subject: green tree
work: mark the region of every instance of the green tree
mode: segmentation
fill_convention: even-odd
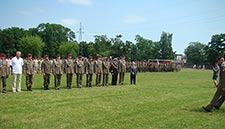
[[[111,52],[111,56],[115,57],[119,57],[123,54],[125,54],[124,47],[124,43],[121,38],[122,38],[122,36],[120,33],[118,36],[117,34],[115,38],[111,38],[112,48],[113,51]]]
[[[185,52],[184,52],[187,58],[187,62],[190,64],[195,64],[199,65],[206,64],[207,59],[206,52],[205,47],[206,49],[206,45],[202,43],[198,42],[191,42],[190,44],[189,42],[189,46],[185,49]]]
[[[3,29],[1,32],[0,37],[0,46],[1,44],[0,48],[1,52],[5,53],[8,57],[9,56],[15,55],[15,52],[20,49],[18,45],[19,42],[21,38],[27,35],[26,31],[24,29],[16,27],[12,27],[12,28]]]
[[[174,59],[175,55],[175,52],[173,52],[172,45],[172,34],[164,32],[162,32],[161,37],[159,43],[160,41],[160,49],[161,59]]]
[[[71,53],[72,54],[74,58],[78,56],[77,55],[79,50],[78,43],[75,41],[71,42],[73,41],[67,41],[69,42],[64,42],[60,45],[59,50],[59,54],[60,52],[61,57],[66,58],[67,54]]]
[[[208,44],[206,48],[206,50],[208,61],[209,63],[214,65],[217,56],[225,56],[225,34],[215,34],[217,35],[213,35],[210,42]]]
[[[59,54],[59,46],[60,46],[62,42],[73,41],[75,40],[75,33],[68,28],[63,26],[59,24],[55,24],[44,23],[40,24],[39,24],[37,28],[38,32],[38,34],[43,40],[46,44],[45,48],[44,49],[44,53],[50,54],[48,55],[51,57],[55,57],[58,52]],[[34,32],[35,32],[35,30],[31,31]]]
[[[45,45],[45,44],[40,37],[36,36],[27,36],[22,38],[21,38],[18,44],[19,47],[22,52],[22,55],[25,56],[29,53],[30,53],[34,56],[32,57],[41,57],[43,49]]]
[[[112,47],[111,42],[106,35],[99,35],[101,36],[96,35],[95,38],[95,49],[98,55],[99,54],[103,56],[109,56],[111,53],[111,45]]]

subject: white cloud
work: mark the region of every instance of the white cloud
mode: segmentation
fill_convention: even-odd
[[[123,22],[127,24],[137,24],[147,22],[147,19],[144,17],[139,16],[135,15],[128,15],[130,16],[126,16],[123,18]]]
[[[58,2],[63,3],[69,3],[77,5],[83,5],[87,6],[92,4],[92,1],[90,0],[58,0]]]
[[[72,26],[77,24],[79,22],[75,21],[77,20],[71,19],[67,18],[69,19],[62,19],[61,22],[65,25]]]

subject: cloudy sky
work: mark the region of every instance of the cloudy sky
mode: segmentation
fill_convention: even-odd
[[[14,26],[21,27],[26,29],[29,28],[36,27],[41,23],[54,23],[61,24],[71,29],[76,33],[79,29],[79,25],[82,21],[83,36],[83,40],[88,41],[93,41],[93,36],[96,35],[105,34],[109,37],[113,37],[118,34],[122,34],[124,40],[134,41],[135,35],[139,34],[145,38],[155,41],[159,41],[162,31],[173,33],[173,49],[179,53],[183,53],[184,49],[188,46],[189,42],[198,41],[207,44],[210,40],[212,35],[221,33],[225,33],[225,0],[1,0],[0,9],[0,29],[2,29]],[[76,34],[77,38],[78,34]]]

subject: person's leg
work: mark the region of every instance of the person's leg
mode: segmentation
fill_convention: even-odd
[[[225,92],[223,92],[222,96],[220,98],[216,103],[214,107],[217,109],[219,109],[224,102],[225,100]]]
[[[12,88],[12,92],[16,92],[16,85],[17,75],[13,73],[13,77]]]
[[[22,74],[17,74],[18,81],[18,85],[17,90],[19,93],[21,90],[21,82]]]
[[[2,77],[1,80],[2,78],[2,86],[3,90],[2,88],[2,93],[6,93],[6,77]]]

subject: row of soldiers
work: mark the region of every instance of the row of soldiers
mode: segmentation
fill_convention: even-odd
[[[91,55],[86,61],[82,56],[78,56],[78,58],[74,59],[72,59],[72,54],[68,54],[66,59],[62,60],[59,54],[56,55],[56,59],[50,60],[47,54],[45,56],[44,54],[44,59],[41,63],[41,73],[43,74],[44,84],[43,82],[44,90],[49,90],[50,78],[52,73],[54,76],[54,81],[55,89],[58,90],[60,89],[62,75],[65,73],[66,75],[66,88],[71,89],[72,87],[73,74],[76,74],[76,79],[77,87],[80,88],[82,87],[82,83],[83,75],[86,74],[86,87],[92,87],[92,85],[93,75],[96,74],[96,86],[108,86],[109,84],[108,80],[109,76],[109,73],[112,73],[112,85],[116,85],[118,76],[119,74],[119,81],[120,85],[124,85],[124,78],[126,70],[126,64],[125,57],[126,56],[122,55],[120,60],[116,59],[116,58],[112,61],[110,61],[108,57],[102,59],[102,55],[98,55],[97,60],[93,60],[93,58]],[[26,82],[27,90],[32,92],[32,88],[33,78],[36,71],[37,70],[35,61],[32,58],[32,54],[28,54],[23,66],[23,73],[25,74],[26,78]],[[9,64],[6,60],[4,54],[1,54],[0,70],[1,72],[2,79],[4,80],[3,89],[5,92],[6,88],[6,79],[10,73],[10,69]],[[5,78],[2,77],[5,76]]]

